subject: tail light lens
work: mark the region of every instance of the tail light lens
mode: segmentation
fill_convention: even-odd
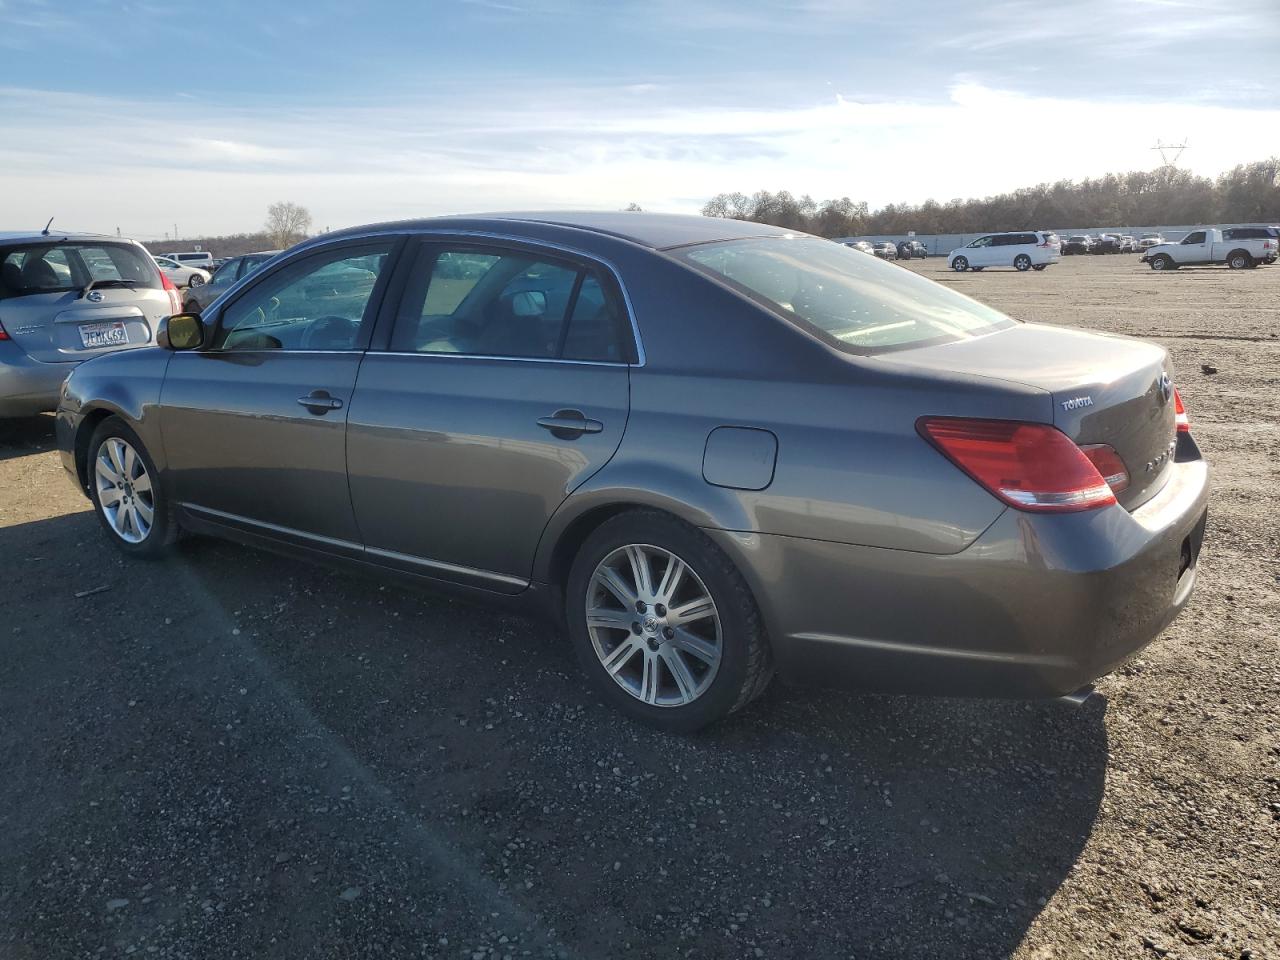
[[[1175,388],[1174,393],[1176,430],[1179,432],[1189,432],[1190,429],[1189,418],[1182,400],[1179,393]]]
[[[922,417],[917,423],[918,431],[959,468],[1003,502],[1019,510],[1035,512],[1077,512],[1116,504],[1115,494],[1092,459],[1063,433],[1050,425],[1011,421],[940,417]]]
[[[1113,447],[1107,444],[1090,444],[1079,447],[1114,493],[1120,493],[1130,485],[1130,476],[1123,461]]]
[[[0,341],[6,341],[10,339],[9,335],[7,333],[4,329],[2,324],[0,324]]]
[[[181,299],[176,286],[172,282],[161,270],[159,273],[163,287],[166,291],[168,295],[170,303],[170,311],[171,315],[179,313],[182,311]]]

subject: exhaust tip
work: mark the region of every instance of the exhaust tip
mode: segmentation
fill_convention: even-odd
[[[1058,698],[1059,701],[1077,709],[1081,708],[1095,695],[1095,688],[1093,684],[1088,684],[1073,692],[1062,696]]]

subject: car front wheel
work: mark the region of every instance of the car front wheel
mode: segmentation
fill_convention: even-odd
[[[119,418],[109,417],[96,428],[89,445],[88,478],[90,496],[98,518],[113,543],[125,553],[146,558],[158,557],[176,540],[178,529],[170,514],[169,505],[160,487],[155,465],[135,433]]]
[[[962,256],[954,258],[951,265],[953,270],[957,272],[964,272],[969,269],[969,264],[968,259]]]
[[[604,523],[586,539],[572,565],[566,589],[566,619],[577,654],[594,688],[608,702],[635,719],[669,732],[693,732],[742,708],[762,692],[772,677],[772,661],[760,613],[748,587],[728,557],[700,531],[667,514],[647,510],[626,512]]]
[[[1171,269],[1175,266],[1171,258],[1166,255],[1161,254],[1150,259],[1149,263],[1152,270],[1161,271]]]

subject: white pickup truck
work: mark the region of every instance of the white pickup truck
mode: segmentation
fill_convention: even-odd
[[[1181,241],[1157,244],[1146,249],[1140,259],[1148,263],[1153,270],[1171,270],[1185,265],[1226,263],[1231,269],[1243,269],[1274,261],[1280,251],[1280,241],[1276,237],[1274,228],[1256,227],[1239,227],[1235,228],[1202,228],[1191,231]]]

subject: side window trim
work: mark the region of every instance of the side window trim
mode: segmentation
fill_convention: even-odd
[[[411,233],[396,265],[395,276],[390,279],[390,288],[381,306],[368,350],[388,355],[419,356],[464,360],[483,360],[498,359],[507,361],[618,366],[643,366],[645,356],[630,298],[616,268],[609,262],[584,251],[526,238],[475,231],[422,231]],[[490,356],[481,354],[449,353],[427,354],[390,349],[395,333],[394,329],[414,264],[423,248],[455,244],[499,250],[540,258],[574,268],[579,272],[569,299],[557,353],[561,354],[584,278],[595,272],[599,275],[605,296],[613,300],[619,314],[619,343],[625,356],[619,360],[577,360],[551,357]]]
[[[389,243],[388,260],[375,282],[366,310],[369,322],[361,323],[356,343],[350,350],[336,351],[341,353],[364,352],[368,350],[374,327],[385,306],[387,289],[392,275],[398,271],[408,236],[398,233],[371,234],[306,248],[274,265],[270,269],[260,268],[249,275],[253,279],[235,292],[235,296],[219,308],[216,315],[209,320],[216,335],[208,338],[211,343],[220,331],[224,314],[261,285],[286,270],[319,256],[341,251],[365,248],[383,243]],[[284,348],[270,350],[272,354],[332,352]],[[218,353],[230,352],[245,353],[254,352],[246,350],[230,351],[206,346],[200,348],[201,352]]]

